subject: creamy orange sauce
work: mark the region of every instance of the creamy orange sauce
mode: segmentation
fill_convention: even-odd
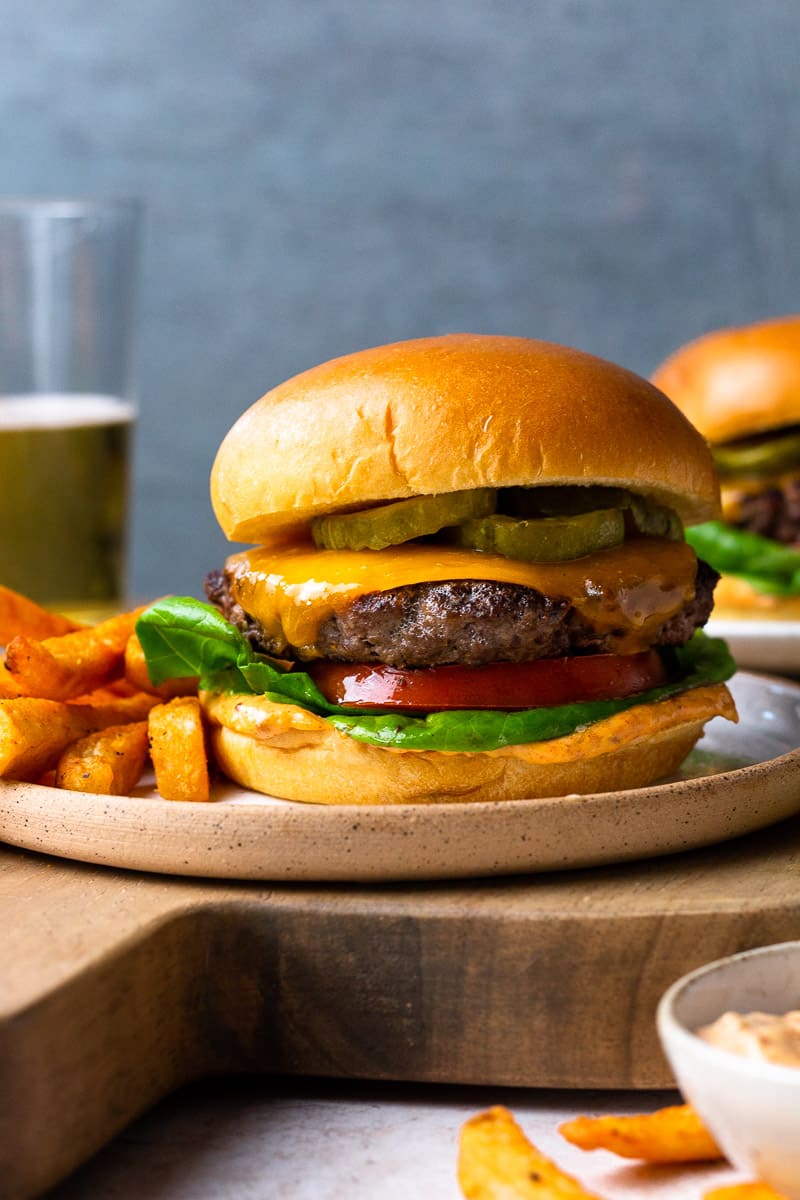
[[[780,1015],[756,1011],[745,1014],[726,1012],[714,1022],[697,1030],[697,1035],[711,1044],[738,1055],[796,1068],[800,1068],[800,1010],[794,1010]]]
[[[549,596],[566,598],[600,631],[620,630],[618,652],[634,652],[650,645],[654,631],[694,596],[697,557],[687,543],[653,538],[635,538],[618,547],[562,563],[522,562],[495,555],[428,544],[407,544],[378,551],[317,550],[307,543],[274,549],[260,547],[231,556],[225,564],[232,577],[232,592],[245,611],[262,623],[269,637],[296,647],[303,657],[313,657],[318,631],[323,622],[361,595],[424,582],[475,579],[517,584],[537,590]]]

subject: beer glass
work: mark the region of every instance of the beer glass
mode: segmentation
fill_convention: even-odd
[[[130,443],[135,410],[133,370],[134,296],[141,206],[134,200],[95,198],[80,199],[0,198],[0,583],[20,591],[51,608],[87,618],[110,610],[124,597]]]

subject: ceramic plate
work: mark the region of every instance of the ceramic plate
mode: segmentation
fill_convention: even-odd
[[[800,621],[712,619],[705,628],[709,635],[725,638],[740,668],[800,675]]]
[[[98,864],[181,875],[280,881],[379,881],[447,878],[556,870],[643,858],[718,842],[768,825],[800,810],[800,685],[740,672],[731,684],[741,716],[738,727],[719,718],[709,723],[705,736],[674,778],[646,788],[600,794],[495,803],[331,807],[277,800],[221,785],[212,804],[168,803],[144,787],[133,797],[92,796],[22,783],[0,782],[0,839],[21,847]]]

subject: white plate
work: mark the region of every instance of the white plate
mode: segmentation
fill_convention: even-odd
[[[712,619],[705,628],[710,636],[722,637],[727,641],[739,667],[749,669],[790,674],[800,674],[800,622],[756,619]]]
[[[739,726],[718,718],[709,723],[705,737],[673,779],[641,789],[590,795],[491,803],[335,807],[276,800],[225,785],[217,790],[213,804],[167,802],[143,788],[133,797],[93,796],[24,783],[0,782],[0,839],[21,847],[94,863],[181,875],[270,880],[351,881],[434,879],[553,870],[644,858],[713,843],[761,828],[800,810],[800,686],[790,682],[740,673],[731,683],[741,717]]]

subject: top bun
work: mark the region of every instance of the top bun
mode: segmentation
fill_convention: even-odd
[[[313,516],[421,494],[434,494],[485,486],[600,484],[626,487],[676,510],[687,524],[719,515],[717,478],[708,447],[689,422],[661,392],[639,376],[599,358],[562,346],[525,338],[460,334],[395,343],[340,357],[302,373],[271,390],[242,415],[224,439],[212,468],[211,498],[218,521],[229,540],[271,544],[301,533]]]
[[[653,375],[653,382],[673,400],[711,443],[718,443],[800,422],[800,316],[789,316],[738,328],[726,329],[708,334],[679,349],[660,366]]]

